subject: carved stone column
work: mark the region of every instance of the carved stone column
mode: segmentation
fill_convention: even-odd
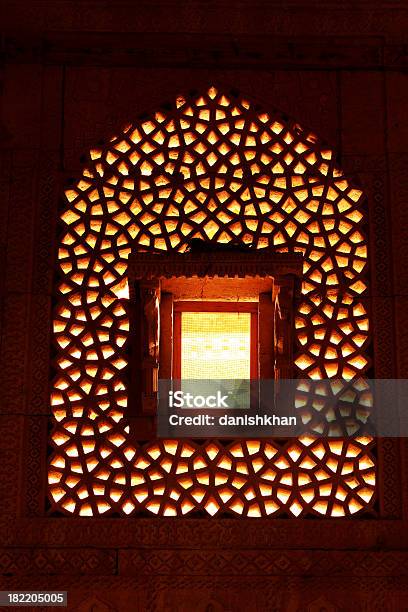
[[[294,308],[294,277],[288,275],[279,277],[276,284],[279,286],[279,291],[275,299],[274,310],[275,324],[274,322],[275,338],[275,378],[280,378],[285,379],[293,377],[293,358],[294,324],[293,318]]]
[[[158,385],[159,351],[160,335],[159,316],[160,294],[160,282],[157,278],[153,280],[140,280],[139,285],[140,307],[141,329],[142,357],[142,414],[154,414],[156,410]]]

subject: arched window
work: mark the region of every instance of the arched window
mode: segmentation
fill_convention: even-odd
[[[362,228],[365,211],[361,191],[351,185],[335,162],[333,152],[308,131],[276,112],[266,112],[241,97],[211,89],[204,95],[177,99],[175,105],[127,127],[104,146],[92,150],[81,180],[66,191],[66,206],[61,216],[64,228],[60,238],[58,257],[60,274],[54,318],[55,362],[56,373],[51,399],[54,425],[51,436],[54,449],[49,466],[50,497],[53,511],[86,516],[117,513],[123,516],[145,512],[166,516],[200,513],[251,516],[307,515],[346,516],[371,509],[375,495],[375,461],[370,437],[340,442],[323,439],[280,443],[267,440],[236,441],[229,444],[173,440],[138,442],[130,435],[128,351],[130,333],[127,277],[128,257],[136,249],[150,251],[183,251],[192,238],[221,243],[237,242],[303,254],[302,298],[295,315],[297,353],[293,359],[298,376],[314,378],[351,378],[367,371],[370,365],[366,350],[369,339],[369,321],[363,298],[367,288],[367,242]]]

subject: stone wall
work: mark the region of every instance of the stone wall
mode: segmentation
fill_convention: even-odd
[[[374,336],[373,353],[377,377],[408,377],[408,71],[408,8],[404,2],[266,2],[142,2],[48,1],[3,3],[2,113],[0,120],[0,199],[1,379],[0,560],[2,589],[68,589],[69,609],[83,611],[172,610],[300,610],[403,610],[408,604],[408,507],[406,477],[408,446],[405,441],[383,440],[378,445],[379,473],[378,518],[347,520],[284,520],[112,518],[104,519],[48,517],[45,490],[50,366],[53,352],[50,340],[52,285],[57,232],[56,219],[65,183],[79,174],[82,155],[128,120],[133,120],[184,91],[206,88],[212,84],[238,89],[263,106],[280,109],[310,128],[337,150],[340,163],[368,194]]]

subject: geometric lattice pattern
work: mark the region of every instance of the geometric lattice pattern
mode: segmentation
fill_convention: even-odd
[[[290,515],[346,516],[372,508],[375,486],[375,462],[369,437],[345,441],[305,438],[280,445],[269,441],[231,442],[227,447],[216,442],[154,441],[142,446],[130,437],[127,419],[127,347],[129,336],[127,281],[127,259],[132,249],[183,251],[191,237],[221,243],[240,242],[261,248],[271,245],[283,251],[299,251],[304,254],[303,297],[296,314],[297,353],[295,360],[298,375],[304,378],[353,378],[364,373],[370,365],[366,350],[369,339],[369,322],[365,307],[367,248],[361,191],[351,185],[333,160],[333,152],[293,121],[253,108],[247,100],[211,89],[194,100],[178,99],[173,109],[158,112],[149,119],[131,125],[102,148],[93,149],[81,179],[66,192],[66,206],[62,214],[63,229],[59,247],[60,280],[54,319],[55,362],[56,374],[51,398],[54,426],[51,436],[54,450],[49,465],[50,498],[53,511],[86,516],[117,513],[125,515],[147,512],[164,516],[194,514],[197,510],[213,516],[222,513],[244,516]]]

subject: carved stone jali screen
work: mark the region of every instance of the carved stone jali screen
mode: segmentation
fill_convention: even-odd
[[[367,300],[367,248],[364,198],[335,163],[333,152],[296,122],[252,105],[248,100],[212,89],[191,99],[180,97],[171,109],[156,112],[150,118],[128,126],[103,147],[92,149],[82,177],[66,193],[66,206],[61,216],[64,229],[59,243],[59,278],[54,316],[55,368],[52,396],[53,427],[51,437],[53,452],[49,460],[49,489],[52,512],[82,516],[149,513],[164,516],[196,514],[251,516],[342,516],[374,512],[376,465],[373,439],[289,441],[281,444],[270,441],[235,441],[226,446],[213,439],[204,443],[170,440],[139,443],[130,435],[130,394],[129,359],[132,340],[132,309],[128,291],[129,255],[142,250],[153,258],[166,251],[185,252],[192,239],[221,244],[238,243],[260,249],[272,249],[286,258],[298,253],[303,262],[301,294],[294,313],[296,350],[293,361],[295,376],[315,378],[351,378],[366,373],[371,366],[367,350],[370,340]]]

